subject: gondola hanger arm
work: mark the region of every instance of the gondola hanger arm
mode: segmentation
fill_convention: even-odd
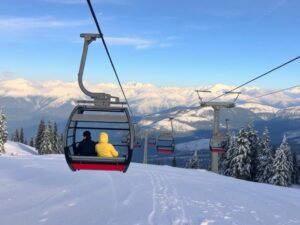
[[[111,103],[118,104],[118,103],[123,104],[124,104],[124,102],[120,102],[118,97],[111,96],[111,94],[90,92],[90,91],[86,89],[83,83],[83,77],[86,60],[88,52],[89,45],[98,38],[102,37],[101,36],[100,34],[87,33],[83,33],[79,36],[83,38],[84,38],[84,43],[82,55],[80,65],[78,76],[78,82],[79,86],[83,93],[95,100],[94,101],[95,105],[102,106],[110,106]]]

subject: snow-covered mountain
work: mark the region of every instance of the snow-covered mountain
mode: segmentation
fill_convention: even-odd
[[[300,106],[297,106],[293,107],[289,107],[279,110],[276,115],[278,117],[288,119],[300,119]]]
[[[234,88],[234,86],[229,86],[221,84],[210,86],[180,87],[163,87],[150,84],[136,83],[128,83],[123,86],[134,110],[138,115],[142,115],[157,112],[178,106],[183,106],[187,107],[199,105],[199,101],[194,89],[210,89],[213,93],[206,93],[202,96],[204,100],[214,97],[219,94]],[[44,110],[47,108],[56,108],[73,101],[84,97],[79,88],[76,82],[48,81],[30,81],[22,79],[16,79],[14,80],[4,80],[0,81],[0,97],[6,97],[19,98],[25,101],[34,104],[36,110]],[[253,109],[253,112],[269,112],[276,113],[278,108],[296,106],[300,106],[300,92],[296,87],[294,89],[280,93],[278,93],[274,96],[267,96],[262,98],[256,99],[256,104],[249,104],[243,105],[244,108]],[[121,96],[121,92],[119,86],[111,83],[101,84],[87,84],[86,85],[90,90],[109,93],[115,96]],[[246,87],[241,89],[242,93],[240,97],[240,103],[244,103],[246,99],[269,92],[269,90],[265,90],[257,87]],[[233,100],[236,96],[228,95],[219,100],[229,101]],[[48,99],[48,101],[42,101],[42,99]],[[31,97],[39,97],[38,99]]]
[[[204,100],[208,100],[218,95],[235,87],[222,84],[210,86],[180,87],[163,87],[150,84],[136,83],[126,83],[124,88],[135,115],[140,119],[139,124],[145,127],[158,130],[163,129],[169,129],[170,125],[166,118],[170,116],[175,117],[174,122],[175,130],[180,133],[194,132],[200,129],[207,129],[211,128],[213,116],[213,112],[211,108],[199,108],[199,100],[194,90],[197,89],[210,89],[213,93],[206,93],[202,96]],[[10,131],[16,128],[23,127],[33,131],[41,117],[48,118],[63,124],[76,103],[76,100],[85,98],[78,87],[77,82],[47,81],[30,81],[22,79],[16,79],[14,80],[4,80],[0,81],[0,107],[4,108],[7,115]],[[268,121],[275,118],[285,120],[300,119],[300,92],[298,88],[257,99],[253,102],[249,102],[247,99],[267,93],[271,91],[256,87],[246,87],[241,89],[242,93],[239,98],[236,108],[222,111],[222,127],[225,127],[225,118],[229,118],[231,128],[237,128],[250,121]],[[118,85],[110,83],[102,84],[91,84],[87,83],[86,85],[90,90],[109,93],[115,96],[122,96]],[[219,101],[232,101],[237,96],[231,95],[227,95]]]
[[[0,206],[1,224],[6,225],[43,224],[52,225],[65,224],[80,225],[84,224],[93,225],[103,224],[120,225],[145,225],[169,224],[174,225],[206,225],[211,224],[221,225],[238,224],[247,225],[270,224],[275,225],[300,223],[300,189],[279,187],[270,185],[244,181],[219,175],[203,170],[182,169],[165,166],[146,165],[133,163],[125,174],[116,172],[88,171],[71,172],[68,167],[63,156],[51,155],[49,156],[38,156],[0,157],[0,196],[1,202]]]

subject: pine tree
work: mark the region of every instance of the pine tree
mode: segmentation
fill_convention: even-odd
[[[16,129],[13,134],[12,141],[16,142],[20,142],[20,136],[19,131],[20,130]]]
[[[293,158],[291,150],[289,145],[287,141],[286,135],[284,135],[283,138],[282,142],[280,146],[280,148],[282,148],[283,149],[287,159],[289,175],[288,178],[289,178],[288,180],[288,184],[291,185],[292,181],[293,164]]]
[[[49,120],[48,125],[45,129],[42,135],[42,137],[40,147],[40,154],[52,154],[53,152],[53,134],[52,125],[50,121]]]
[[[233,164],[232,162],[235,157],[236,157],[238,150],[237,138],[235,134],[233,134],[230,140],[230,143],[228,151],[227,150],[226,155],[227,164],[226,166],[227,168],[225,172],[225,175],[228,176],[233,176]]]
[[[250,170],[251,176],[251,180],[256,181],[257,174],[258,160],[258,156],[259,156],[261,151],[259,138],[257,134],[257,132],[252,124],[249,124],[247,128],[248,138],[250,145],[249,144],[250,150],[251,165]]]
[[[35,147],[38,151],[40,155],[41,153],[41,145],[43,134],[44,133],[46,128],[45,123],[45,122],[42,118],[41,120],[38,127],[35,139]]]
[[[298,182],[299,172],[300,172],[298,167],[297,156],[295,152],[293,154],[293,164],[292,179],[292,184],[297,184]]]
[[[20,130],[19,137],[19,141],[20,143],[24,143],[24,131],[22,127]]]
[[[53,152],[54,154],[58,154],[61,153],[60,145],[59,141],[58,130],[56,122],[54,123],[53,132]]]
[[[222,175],[223,174],[227,176],[231,176],[232,174],[231,162],[232,160],[235,156],[234,154],[237,152],[237,139],[234,133],[233,134],[229,136],[228,145],[226,149],[225,147],[225,152],[222,157],[223,157],[221,168]]]
[[[58,142],[58,146],[59,152],[60,154],[64,154],[64,147],[63,138],[63,134],[61,134],[59,139]]]
[[[287,157],[281,145],[276,151],[273,166],[273,170],[274,174],[270,180],[270,183],[275,185],[284,186],[288,186],[289,184],[289,175],[290,177],[289,169],[289,165]]]
[[[237,141],[237,150],[235,155],[231,162],[232,174],[232,176],[240,179],[249,180],[251,179],[251,164],[250,147],[250,143],[248,139],[248,134],[246,129],[242,128],[239,132],[238,138]]]
[[[34,147],[34,141],[32,136],[29,143],[29,146]]]
[[[271,147],[270,140],[269,131],[267,127],[266,127],[263,133],[260,146],[261,150],[259,151],[258,160],[257,170],[256,179],[258,182],[265,183],[269,183],[270,179],[273,175],[273,156],[272,152],[273,152]]]
[[[186,168],[199,169],[200,167],[200,162],[198,156],[198,152],[199,151],[195,150],[193,155],[192,157],[188,162],[186,166]]]
[[[0,154],[6,153],[5,152],[4,144],[6,143],[8,134],[7,130],[7,126],[6,117],[3,111],[1,109],[0,112]]]

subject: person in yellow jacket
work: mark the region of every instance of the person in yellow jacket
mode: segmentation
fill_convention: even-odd
[[[95,146],[97,154],[100,157],[118,157],[119,154],[118,153],[112,144],[109,143],[109,141],[108,134],[105,132],[101,132],[99,135],[99,141]]]

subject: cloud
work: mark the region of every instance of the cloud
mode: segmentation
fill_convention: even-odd
[[[251,24],[255,24],[261,20],[265,17],[269,16],[271,14],[288,3],[288,0],[279,0],[278,2],[273,5],[263,12],[263,14],[259,16],[252,21],[251,20]]]
[[[218,28],[218,27],[213,25],[209,25],[193,24],[187,24],[189,25],[185,25],[184,29],[188,31],[208,31],[213,30]]]
[[[14,72],[8,71],[3,71],[1,72],[0,73],[0,80],[12,79],[16,74]]]
[[[278,9],[286,4],[287,4],[288,0],[279,0],[279,1],[266,11],[264,15],[262,16],[266,16],[272,13]]]
[[[81,26],[86,25],[91,23],[90,20],[65,21],[61,20],[54,19],[50,17],[16,17],[12,18],[0,18],[0,30],[4,30],[8,29],[13,30],[27,30],[41,28],[51,28],[68,27]]]
[[[169,36],[165,39],[168,41],[172,41],[183,40],[183,37],[179,36]]]
[[[0,33],[4,33],[13,36],[17,34],[19,35],[37,29],[50,29],[59,28],[78,27],[93,24],[93,20],[72,20],[72,21],[56,19],[52,17],[23,17],[1,18],[0,16]],[[170,46],[169,42],[176,41],[182,38],[175,36],[170,36],[165,39],[168,43],[165,43],[158,40],[151,39],[139,37],[121,36],[108,36],[104,38],[108,43],[112,45],[123,46],[132,46],[136,49],[148,49],[154,47],[162,48]],[[76,42],[82,42],[82,41],[76,38]],[[33,35],[38,35],[37,33]]]
[[[147,49],[151,47],[157,46],[158,44],[157,42],[153,40],[136,37],[106,37],[105,39],[109,44],[114,45],[133,46],[137,49]]]

